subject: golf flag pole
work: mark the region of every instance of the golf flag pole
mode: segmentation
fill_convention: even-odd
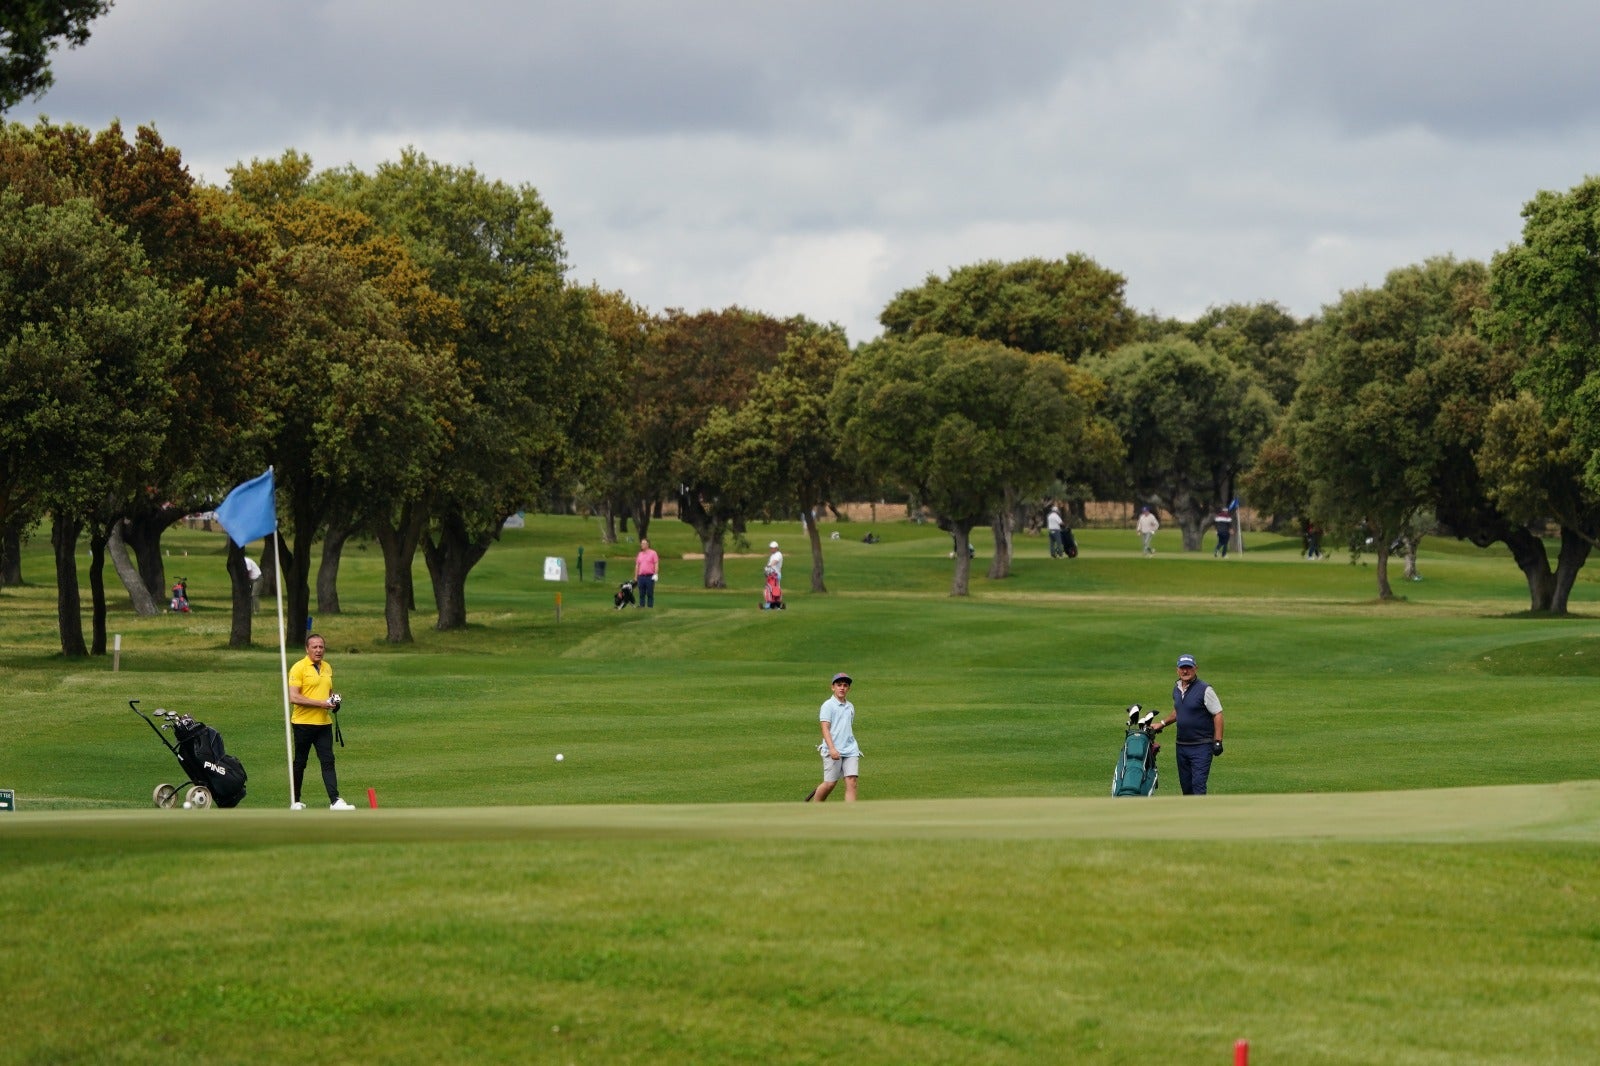
[[[278,553],[280,539],[276,517],[274,468],[270,465],[265,473],[234,488],[216,509],[217,517],[234,543],[242,548],[250,542],[263,537],[267,537],[269,550]],[[274,554],[274,564],[278,633],[280,648],[280,675],[286,737],[286,758],[288,769],[290,802],[294,803],[293,770],[293,741],[287,669],[286,634],[284,617],[282,563],[281,554]]]
[[[1242,521],[1239,515],[1239,497],[1234,496],[1229,505],[1229,509],[1234,515],[1234,525],[1239,554],[1243,554],[1245,550]]]
[[[286,741],[286,762],[289,788],[288,795],[291,806],[295,802],[293,760],[293,739],[289,691],[283,592],[283,560],[279,548],[280,535],[275,529],[268,541],[274,554],[274,562],[277,614],[277,626],[280,648],[280,673]]]

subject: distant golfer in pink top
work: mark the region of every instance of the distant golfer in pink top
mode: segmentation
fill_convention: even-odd
[[[640,550],[636,556],[634,577],[639,599],[639,608],[654,608],[654,591],[659,565],[659,556],[650,546],[648,539],[640,539]]]

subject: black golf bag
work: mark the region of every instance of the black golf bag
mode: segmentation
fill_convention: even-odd
[[[1160,749],[1150,728],[1129,727],[1113,775],[1112,796],[1148,796],[1154,793],[1158,785],[1157,755]]]
[[[159,709],[154,713],[160,724],[138,709],[139,699],[129,700],[130,708],[145,720],[177,760],[187,779],[181,786],[163,782],[153,790],[153,799],[158,807],[169,808],[177,804],[180,791],[186,788],[185,803],[199,809],[214,805],[229,808],[236,807],[245,795],[247,775],[239,759],[227,753],[220,732],[184,714]],[[170,729],[178,740],[175,744],[168,741],[162,733]]]
[[[614,596],[614,608],[619,610],[627,607],[636,605],[636,599],[634,593],[634,581],[623,581]]]
[[[239,759],[227,753],[221,735],[216,729],[191,719],[187,724],[180,723],[176,729],[179,761],[193,782],[207,787],[216,806],[234,808],[244,798],[247,775]]]
[[[1063,528],[1062,532],[1063,550],[1067,558],[1076,558],[1078,554],[1078,546],[1071,528]]]

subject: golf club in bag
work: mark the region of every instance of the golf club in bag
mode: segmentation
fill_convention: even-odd
[[[1152,725],[1157,716],[1155,711],[1145,711],[1139,704],[1128,707],[1124,741],[1114,772],[1112,786],[1112,796],[1148,796],[1154,793],[1158,784],[1157,756],[1161,747],[1156,743]]]
[[[140,710],[137,699],[130,699],[130,708],[146,721],[177,760],[188,780],[180,784],[161,783],[152,792],[157,807],[170,808],[177,804],[179,791],[188,788],[183,801],[193,808],[221,807],[230,808],[237,806],[246,793],[246,773],[239,759],[226,753],[221,735],[217,730],[187,715],[161,709],[155,710],[153,718]],[[163,734],[168,731],[174,732],[176,743],[169,742]]]

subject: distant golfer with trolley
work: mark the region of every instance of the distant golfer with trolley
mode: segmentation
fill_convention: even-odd
[[[1154,731],[1158,733],[1167,726],[1177,723],[1176,762],[1181,790],[1184,795],[1205,795],[1212,761],[1223,753],[1224,716],[1220,699],[1212,687],[1197,676],[1193,655],[1183,654],[1176,661],[1177,680],[1173,690],[1173,715],[1156,724]]]
[[[819,710],[819,722],[822,738],[818,748],[822,758],[823,780],[806,798],[807,802],[826,800],[842,777],[845,782],[845,802],[856,802],[858,795],[859,761],[862,754],[853,731],[855,709],[848,697],[852,682],[850,675],[840,672],[832,678],[832,696],[822,704]]]
[[[333,668],[325,659],[325,639],[313,632],[306,640],[306,656],[290,667],[288,680],[290,701],[292,705],[291,722],[294,745],[292,810],[305,810],[301,795],[304,774],[311,749],[316,747],[323,780],[332,810],[354,810],[353,806],[342,799],[339,791],[334,756],[335,716],[342,700],[333,690]]]

